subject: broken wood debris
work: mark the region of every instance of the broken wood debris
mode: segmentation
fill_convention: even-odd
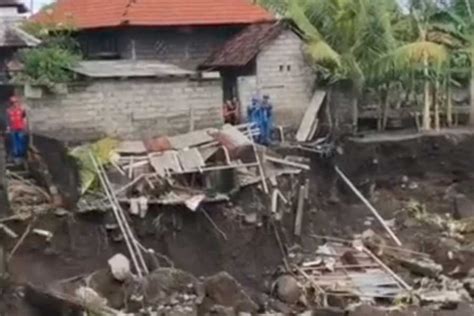
[[[410,288],[407,284],[384,264],[364,248],[359,249],[336,242],[328,242],[317,250],[314,257],[311,261],[303,262],[301,266],[296,269],[296,272],[309,282],[309,285],[314,286],[318,292],[322,292],[327,295],[340,296],[348,296],[357,297],[363,300],[375,298],[381,298],[394,299],[400,295],[406,293]]]
[[[264,155],[265,159],[271,162],[278,164],[286,165],[286,166],[298,168],[305,170],[310,170],[310,167],[307,165],[291,161],[287,159],[282,159],[274,157],[268,155]]]
[[[133,263],[138,276],[141,277],[148,273],[148,268],[145,262],[142,251],[138,246],[138,242],[133,233],[121,206],[111,187],[103,166],[99,165],[92,153],[90,153],[90,158],[97,173],[102,186],[112,206],[113,213],[123,235]]]
[[[396,244],[398,246],[402,246],[402,243],[392,230],[386,223],[386,222],[379,213],[373,206],[362,194],[349,179],[339,168],[340,167],[335,166],[335,171],[356,195],[369,209],[377,219],[387,232]]]
[[[309,166],[298,162],[300,160],[280,159],[274,154],[269,154],[270,159],[266,159],[268,149],[254,144],[253,137],[258,131],[249,124],[243,124],[238,126],[224,125],[222,129],[207,129],[180,135],[141,142],[129,142],[119,143],[115,152],[110,155],[115,157],[109,171],[122,177],[120,181],[116,176],[110,177],[114,194],[119,202],[132,205],[131,209],[135,215],[144,214],[138,211],[136,199],[140,197],[147,198],[148,204],[173,205],[184,205],[193,210],[203,203],[226,201],[230,199],[229,192],[235,192],[244,186],[261,183],[261,189],[266,193],[270,193],[267,180],[271,181],[273,187],[277,187],[277,177],[286,174],[298,173],[302,170],[309,170]],[[107,209],[113,208],[108,197],[104,196],[96,199],[81,199],[78,206],[79,212],[87,212],[102,208]],[[220,184],[215,187],[210,182],[228,181],[227,185]],[[278,196],[287,204],[286,198],[279,191]],[[233,186],[233,190],[220,191],[224,187]],[[174,182],[186,189],[175,189]],[[191,203],[197,200],[199,195],[199,203]],[[124,172],[128,177],[123,178]]]

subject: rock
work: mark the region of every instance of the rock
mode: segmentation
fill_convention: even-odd
[[[357,307],[356,306],[355,310],[349,313],[349,316],[386,316],[386,312],[376,307],[371,306],[367,305],[361,305]]]
[[[153,305],[168,303],[179,293],[184,294],[196,294],[199,298],[200,301],[204,295],[204,292],[200,283],[194,276],[182,270],[171,268],[158,268],[140,281],[139,288],[143,289],[146,304]]]
[[[219,305],[215,305],[217,306],[214,306],[210,312],[205,315],[220,316],[237,316],[237,315],[233,307],[227,307]]]
[[[115,279],[121,282],[123,282],[128,279],[131,275],[131,271],[130,262],[127,257],[126,257],[122,254],[116,254],[116,255],[109,259],[108,262],[110,270]]]
[[[433,278],[438,276],[443,270],[443,266],[435,262],[429,258],[404,258],[396,258],[401,264],[401,265],[415,274],[429,277]]]
[[[462,194],[457,194],[455,198],[454,199],[454,206],[455,210],[454,215],[456,219],[462,219],[474,217],[474,202]]]
[[[95,290],[89,287],[79,287],[75,292],[76,297],[82,302],[86,305],[99,306],[106,306],[107,304],[107,300],[99,295]]]
[[[322,308],[314,309],[312,315],[315,316],[344,316],[346,315],[346,311],[342,309],[337,308],[333,308],[327,307],[329,308]]]
[[[436,311],[434,315],[437,316],[467,316],[474,315],[474,308],[472,305],[463,302],[458,304],[456,309],[450,310],[444,310]]]
[[[258,218],[257,213],[253,212],[255,213],[250,213],[245,215],[245,223],[250,224],[257,224],[258,220]]]
[[[424,303],[429,303],[427,304],[433,303],[445,305],[446,304],[458,303],[462,301],[462,296],[458,291],[452,290],[430,290],[428,291],[423,291],[420,295],[421,301]]]
[[[123,305],[126,298],[124,283],[117,281],[109,269],[104,269],[95,272],[91,277],[89,281],[88,285],[92,288],[103,297],[107,299],[108,305],[116,309],[121,309]]]
[[[470,295],[470,296],[474,298],[474,277],[470,277],[465,279],[464,278],[463,283],[465,288],[468,292]]]
[[[296,279],[289,275],[283,275],[278,278],[275,284],[275,290],[277,295],[279,299],[286,303],[293,304],[297,303],[302,293],[301,289]]]
[[[206,279],[204,285],[206,296],[213,304],[228,307],[232,307],[237,312],[243,312],[256,313],[258,309],[258,305],[247,295],[241,285],[230,275],[226,272],[221,272]]]

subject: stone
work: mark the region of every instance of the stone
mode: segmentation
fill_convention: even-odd
[[[214,306],[209,314],[215,316],[237,316],[237,314],[234,309],[233,307],[227,307],[219,305],[215,305],[217,306]]]
[[[474,217],[474,202],[464,195],[463,194],[459,194],[455,196],[454,202],[455,210],[454,215],[456,219],[464,219]]]
[[[174,298],[179,294],[197,295],[199,297],[198,302],[204,297],[204,291],[199,281],[191,274],[181,270],[172,268],[158,268],[141,280],[139,288],[143,289],[145,297],[145,303],[154,305],[167,303],[170,300]]]
[[[430,304],[431,303],[441,304],[445,304],[458,303],[462,301],[462,296],[458,291],[452,290],[432,290],[430,291],[423,291],[423,293],[420,293],[420,297],[422,302]]]
[[[204,285],[206,296],[215,305],[219,305],[227,307],[232,307],[237,312],[243,312],[256,313],[258,310],[258,306],[246,293],[242,287],[231,275],[226,272],[221,272],[206,279]]]
[[[283,275],[278,278],[275,284],[275,290],[278,298],[284,302],[289,304],[293,304],[297,303],[302,294],[301,289],[297,281],[293,276],[289,275]]]
[[[465,279],[464,278],[463,283],[465,288],[468,292],[470,295],[470,296],[474,298],[474,277],[470,277]]]
[[[361,305],[356,307],[353,311],[349,313],[349,316],[386,316],[386,312],[376,307],[367,305]]]
[[[109,259],[108,262],[109,267],[112,274],[117,281],[123,282],[128,279],[131,275],[131,270],[130,263],[129,259],[122,254],[116,254],[116,255]]]
[[[256,224],[258,222],[258,218],[257,213],[249,213],[251,214],[246,214],[245,217],[245,223],[250,224]]]
[[[89,279],[88,286],[95,290],[96,292],[107,300],[109,306],[116,309],[121,309],[128,294],[125,290],[126,288],[122,282],[118,282],[112,274],[110,269],[103,269],[95,272],[93,274]],[[141,302],[136,304],[142,305]]]
[[[342,309],[336,308],[326,307],[328,308],[318,308],[313,310],[313,316],[344,316],[346,315],[346,311]]]
[[[474,315],[474,307],[468,303],[462,302],[457,305],[457,308],[450,310],[444,310],[436,311],[433,316],[467,316]]]
[[[438,276],[443,270],[443,266],[435,262],[429,258],[421,258],[417,259],[413,258],[397,258],[401,264],[401,265],[415,274],[429,277],[433,278]]]
[[[86,305],[99,306],[106,306],[107,304],[107,300],[99,295],[95,290],[89,287],[79,287],[75,292],[76,297],[82,302]]]

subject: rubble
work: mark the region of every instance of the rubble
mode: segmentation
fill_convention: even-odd
[[[302,291],[296,279],[289,275],[283,275],[278,278],[275,283],[274,287],[277,295],[279,299],[286,303],[293,304],[297,303],[300,298],[302,294]]]
[[[121,254],[116,254],[116,255],[109,259],[108,264],[111,272],[115,279],[121,282],[123,282],[128,279],[131,275],[131,269],[130,262],[128,258]]]
[[[226,272],[222,272],[208,278],[204,282],[204,287],[206,295],[206,300],[205,304],[215,305],[219,305],[233,308],[236,313],[241,312],[256,313],[258,310],[258,306],[245,292],[241,286],[235,279]]]

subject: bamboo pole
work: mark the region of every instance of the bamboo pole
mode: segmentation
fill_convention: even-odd
[[[402,246],[402,243],[386,223],[385,221],[379,213],[372,205],[362,194],[346,176],[339,168],[340,167],[335,166],[335,170],[337,173],[349,187],[356,195],[369,209],[378,220],[394,241],[398,246]]]

